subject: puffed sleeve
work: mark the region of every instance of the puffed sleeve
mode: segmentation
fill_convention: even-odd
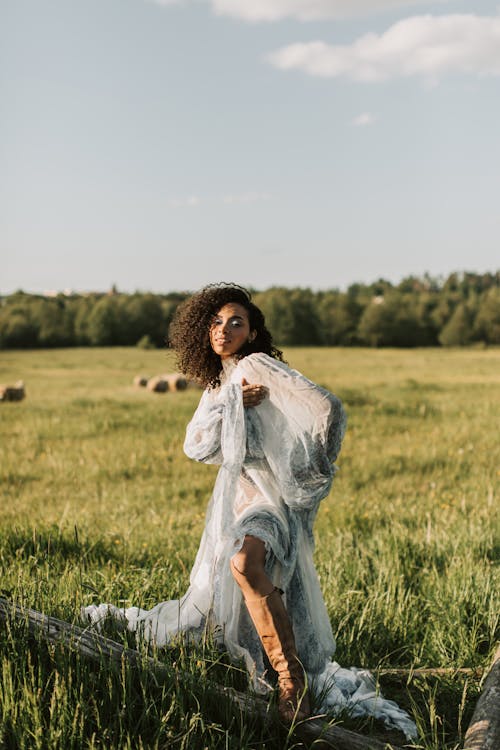
[[[211,464],[222,464],[228,467],[241,467],[245,455],[246,429],[241,383],[228,383],[218,388],[204,391],[197,409],[187,427],[184,445],[184,451],[188,457],[200,462]]]
[[[200,402],[191,420],[187,426],[184,447],[184,451],[188,457],[197,461],[212,464],[222,464],[221,435],[224,406],[220,391],[214,390],[204,390]]]
[[[346,425],[346,417],[340,400],[324,388],[316,385],[298,372],[262,353],[250,355],[241,360],[232,376],[233,382],[244,377],[250,383],[257,383],[267,386],[270,395],[258,406],[253,408],[252,422],[255,430],[259,436],[263,452],[279,486],[284,501],[290,508],[312,510],[329,493],[336,469],[333,463],[339,454]]]

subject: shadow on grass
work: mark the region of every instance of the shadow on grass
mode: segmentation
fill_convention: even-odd
[[[36,528],[30,532],[24,528],[17,528],[0,531],[0,553],[18,560],[28,560],[43,563],[50,561],[77,562],[82,565],[87,559],[97,563],[104,563],[110,560],[120,561],[124,556],[110,544],[101,538],[93,541],[81,537],[76,526],[72,532],[66,533],[56,526],[52,526],[44,529]]]

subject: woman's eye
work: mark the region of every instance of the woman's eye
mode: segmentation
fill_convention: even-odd
[[[236,320],[235,321],[231,321],[232,328],[233,327],[239,327],[241,326],[241,322]]]

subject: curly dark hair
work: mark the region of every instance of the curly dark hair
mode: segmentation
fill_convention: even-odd
[[[263,313],[251,300],[251,294],[244,288],[235,284],[221,283],[206,286],[180,305],[177,309],[169,330],[169,345],[176,351],[178,367],[186,376],[196,381],[204,387],[214,388],[220,385],[220,375],[222,368],[220,356],[214,352],[210,344],[209,331],[214,318],[220,309],[230,303],[238,303],[246,309],[249,317],[250,329],[256,331],[255,338],[243,346],[237,354],[238,359],[255,352],[263,352],[280,361],[284,361],[282,352],[273,345],[271,335],[266,327]]]

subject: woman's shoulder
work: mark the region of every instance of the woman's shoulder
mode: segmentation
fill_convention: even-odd
[[[238,368],[242,370],[252,369],[256,371],[261,370],[272,371],[291,372],[290,368],[285,363],[278,360],[263,352],[256,352],[250,354],[238,361]]]
[[[285,383],[295,379],[299,375],[296,371],[289,368],[288,365],[262,352],[258,352],[247,355],[239,361],[233,377],[233,382],[237,381],[241,382],[241,378],[245,378],[250,383],[260,383],[269,387],[279,382]]]
[[[253,363],[259,363],[261,362],[265,364],[271,364],[277,361],[269,355],[263,352],[254,352],[244,357],[240,362],[246,361]]]

